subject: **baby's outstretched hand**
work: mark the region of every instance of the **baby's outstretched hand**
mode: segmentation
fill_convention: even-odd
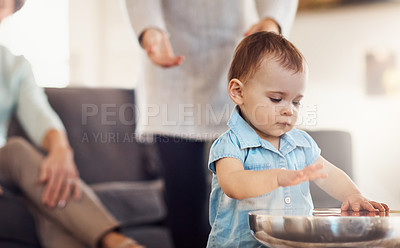
[[[313,165],[308,166],[303,169],[298,171],[294,170],[282,170],[282,172],[278,174],[278,185],[282,187],[286,187],[296,185],[306,181],[314,180],[327,177],[327,174],[323,173],[320,171],[323,167],[323,164],[315,164],[317,165],[311,164]]]
[[[368,211],[375,211],[376,209],[382,212],[385,211],[389,211],[389,207],[386,204],[368,200],[360,194],[353,194],[349,196],[348,196],[341,206],[341,210],[344,211],[352,210],[353,211],[367,210]]]

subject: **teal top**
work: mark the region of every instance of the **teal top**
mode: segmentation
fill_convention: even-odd
[[[53,110],[49,104],[43,89],[37,86],[33,75],[31,67],[27,60],[22,56],[15,56],[6,48],[0,45],[0,148],[5,144],[9,122],[10,118],[14,113],[29,137],[37,146],[41,146],[45,133],[51,129],[66,130],[58,116]]]

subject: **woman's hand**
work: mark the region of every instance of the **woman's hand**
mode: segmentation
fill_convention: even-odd
[[[244,36],[248,36],[254,33],[262,31],[274,32],[278,34],[280,34],[280,28],[278,24],[274,19],[270,18],[266,18],[262,19],[257,23],[253,25],[245,32]]]
[[[368,211],[375,211],[376,209],[382,212],[387,211],[389,211],[389,207],[386,204],[368,200],[360,194],[353,194],[349,196],[348,196],[341,206],[341,210],[344,211],[352,210],[353,211],[367,210]]]
[[[67,136],[63,131],[52,129],[45,134],[43,142],[43,148],[49,153],[43,161],[41,165],[39,182],[45,185],[42,197],[42,202],[49,207],[53,207],[57,206],[63,208],[66,204],[72,193],[75,200],[79,200],[81,196],[81,192],[79,186],[79,174],[74,162],[73,151],[69,144]]]
[[[308,166],[303,169],[298,171],[294,170],[282,170],[282,172],[278,174],[277,181],[278,181],[278,185],[282,187],[286,187],[300,184],[301,183],[307,181],[314,180],[327,177],[327,174],[319,172],[323,168],[323,164],[315,164],[317,165],[311,164],[313,165]]]
[[[144,31],[142,38],[141,46],[145,49],[149,58],[153,63],[162,67],[170,67],[177,66],[181,64],[184,58],[183,56],[175,56],[169,39],[167,34],[166,34],[160,30],[152,28],[149,28]]]
[[[80,199],[81,194],[78,182],[79,176],[73,158],[73,153],[72,149],[60,148],[58,149],[52,150],[44,160],[41,166],[40,178],[40,182],[45,184],[44,191],[42,197],[42,202],[49,207],[55,207],[56,205],[61,208],[65,206],[72,193],[75,200]]]

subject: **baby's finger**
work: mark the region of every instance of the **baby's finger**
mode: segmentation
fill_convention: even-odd
[[[296,177],[299,178],[305,177],[304,176],[305,174],[303,170],[300,170],[302,171],[298,171],[296,174]]]
[[[314,166],[316,170],[319,170],[323,168],[324,167],[323,163],[318,163],[320,164],[315,164],[315,166]]]
[[[316,173],[309,175],[308,181],[309,180],[313,180],[327,178],[328,176],[327,174],[323,173]]]
[[[385,207],[379,203],[374,201],[370,201],[369,203],[376,209],[377,209],[381,212],[384,212],[385,211]]]
[[[305,171],[307,173],[314,173],[319,170],[323,168],[323,164],[312,164],[308,166],[303,169],[303,171]]]
[[[352,210],[357,212],[360,211],[360,206],[362,206],[358,203],[353,203],[352,205],[351,203],[351,208]]]
[[[385,211],[389,211],[390,209],[387,204],[383,203],[380,204],[385,208]]]
[[[342,211],[346,211],[349,210],[349,206],[350,206],[348,201],[346,201],[342,203],[341,209]]]
[[[324,173],[318,172],[323,168],[323,164],[313,164],[303,169],[302,172],[303,170],[306,176],[307,176],[307,180],[315,180],[321,178],[326,178],[328,175]]]
[[[363,201],[360,206],[361,208],[362,209],[370,211],[375,211],[375,209],[373,205],[369,202],[367,201]]]

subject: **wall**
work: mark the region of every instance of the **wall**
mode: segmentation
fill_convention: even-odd
[[[310,79],[305,104],[317,105],[318,125],[307,128],[316,129],[327,129],[332,128],[346,130],[352,133],[354,148],[355,179],[360,188],[368,197],[389,203],[394,208],[400,208],[400,185],[397,180],[400,173],[400,162],[397,155],[400,150],[400,100],[400,95],[386,96],[368,96],[365,92],[365,52],[372,49],[388,49],[395,52],[400,59],[400,4],[395,2],[389,2],[339,8],[333,9],[299,13],[293,28],[291,39],[304,54],[309,64],[310,70]]]
[[[69,86],[80,85],[102,87],[113,87],[130,88],[134,86],[139,69],[139,55],[141,51],[138,46],[137,42],[130,30],[129,25],[121,5],[121,1],[113,0],[87,0],[83,1],[75,0],[70,0],[70,78],[71,82]]]
[[[43,0],[39,1],[27,1],[21,10],[4,20],[0,25],[0,43],[5,46],[16,55],[24,55],[26,59],[30,62],[38,85],[44,87],[65,87],[69,81],[69,49],[68,16],[69,12],[68,5],[68,0]]]

